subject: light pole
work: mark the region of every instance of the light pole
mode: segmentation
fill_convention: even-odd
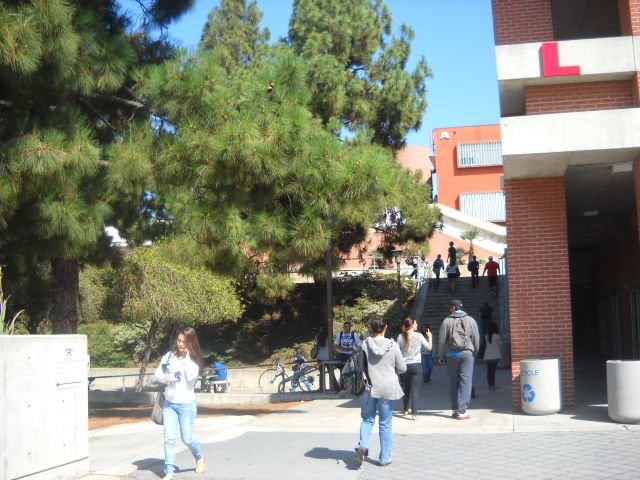
[[[400,312],[401,292],[401,282],[400,265],[403,251],[399,249],[393,249],[392,253],[396,262],[397,268],[397,288],[398,306]]]

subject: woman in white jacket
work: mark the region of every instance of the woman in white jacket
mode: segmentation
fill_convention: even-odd
[[[426,337],[417,331],[417,321],[409,316],[403,322],[401,326],[401,332],[398,336],[397,340],[405,363],[407,367],[406,372],[400,375],[400,379],[404,393],[403,402],[405,416],[410,416],[412,420],[416,419],[419,392],[422,379],[422,351],[430,352],[432,349],[432,335],[430,330],[426,332]]]
[[[165,460],[163,480],[174,480],[175,464],[177,439],[179,430],[183,442],[190,450],[196,461],[195,473],[202,473],[206,472],[206,459],[199,444],[193,436],[194,425],[197,412],[195,397],[195,387],[202,365],[202,355],[197,335],[193,328],[188,327],[179,329],[176,339],[175,350],[167,352],[163,357],[154,374],[158,381],[165,384],[163,413],[164,425],[164,446]]]

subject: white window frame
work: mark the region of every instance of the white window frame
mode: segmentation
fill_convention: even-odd
[[[472,168],[492,166],[499,166],[503,165],[501,141],[489,141],[485,142],[462,143],[458,144],[456,149],[457,153],[457,164],[459,168]]]

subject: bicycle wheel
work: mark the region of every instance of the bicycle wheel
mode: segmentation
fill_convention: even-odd
[[[262,393],[276,393],[278,390],[278,386],[280,382],[280,375],[277,374],[277,368],[270,368],[261,373],[259,378],[258,383],[259,388]]]

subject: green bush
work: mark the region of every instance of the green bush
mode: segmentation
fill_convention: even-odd
[[[91,367],[126,367],[130,366],[130,361],[127,354],[119,350],[117,346],[114,342],[114,326],[105,320],[100,320],[90,324],[80,324],[77,332],[88,336],[88,348],[91,359]]]

